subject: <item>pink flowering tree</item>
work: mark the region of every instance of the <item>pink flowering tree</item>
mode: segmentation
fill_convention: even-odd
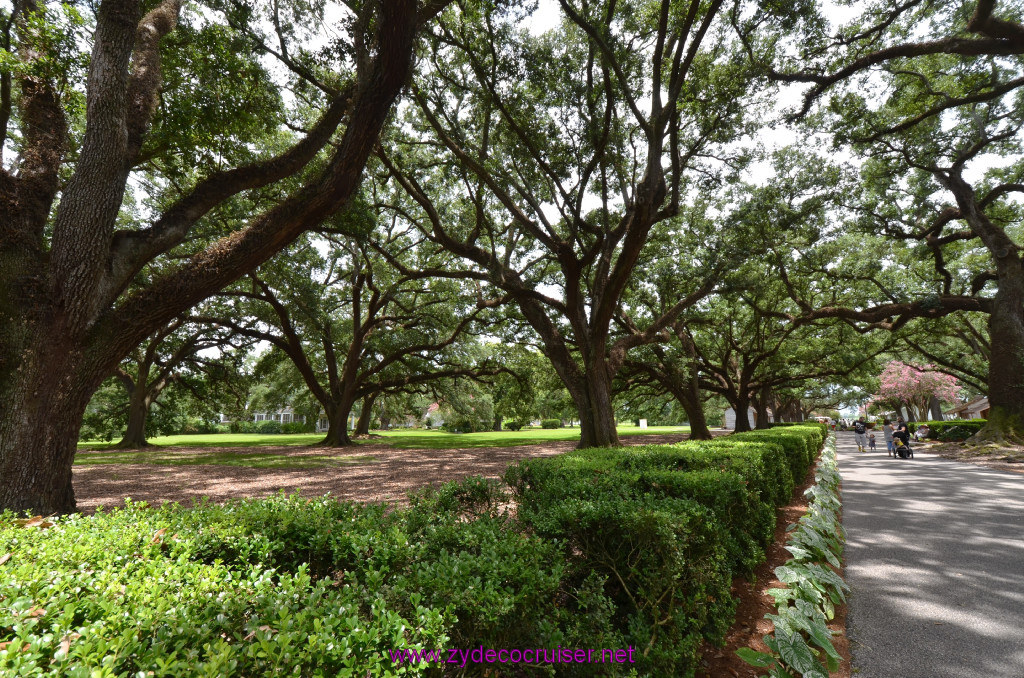
[[[871,403],[899,411],[906,407],[910,416],[910,408],[916,411],[916,419],[926,415],[933,396],[940,401],[950,402],[958,399],[960,389],[956,378],[934,370],[934,366],[930,364],[920,366],[898,361],[891,361],[879,376],[880,385],[878,394],[872,397]]]

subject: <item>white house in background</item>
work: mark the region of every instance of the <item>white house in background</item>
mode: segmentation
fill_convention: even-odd
[[[296,415],[293,408],[289,406],[272,412],[253,413],[252,418],[253,422],[275,421],[282,424],[296,422],[305,423],[305,417],[301,415]],[[328,427],[327,417],[321,416],[317,422],[316,431],[321,432],[326,431]],[[231,421],[225,414],[220,413],[220,423],[225,424],[231,423]]]
[[[736,429],[736,411],[731,407],[726,409],[723,415],[723,424],[722,428],[732,430]],[[753,429],[756,424],[756,412],[754,408],[750,407],[747,412],[750,429]],[[767,413],[770,422],[774,422],[774,418],[772,410],[768,409]]]
[[[988,418],[990,407],[987,396],[981,396],[965,403],[959,405],[945,412],[946,415],[954,419],[967,419]]]

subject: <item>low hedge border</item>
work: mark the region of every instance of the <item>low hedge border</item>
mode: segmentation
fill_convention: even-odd
[[[437,673],[436,665],[392,661],[389,650],[447,648],[636,648],[636,664],[562,664],[540,668],[539,676],[693,676],[701,640],[720,641],[735,616],[731,580],[760,562],[774,530],[775,506],[789,501],[795,465],[805,464],[795,440],[818,440],[823,431],[810,427],[795,436],[756,435],[677,445],[580,451],[512,466],[506,475],[519,506],[515,517],[507,511],[512,496],[498,483],[476,477],[415,493],[404,509],[280,495],[269,499],[153,509],[137,504],[91,516],[28,520],[0,513],[0,675],[78,675],[237,676],[270,674],[410,676]],[[522,666],[487,664],[488,676],[522,675]]]
[[[815,474],[816,483],[805,492],[811,499],[808,511],[793,528],[786,547],[794,557],[775,570],[776,577],[788,587],[768,589],[777,606],[777,614],[765,616],[774,623],[774,633],[763,639],[772,652],[766,653],[743,647],[736,654],[753,667],[769,669],[769,678],[829,678],[829,672],[838,670],[841,658],[831,641],[832,633],[825,624],[835,617],[835,606],[845,602],[845,593],[849,588],[833,568],[839,568],[845,535],[839,516],[840,507],[839,486],[841,480],[836,461],[835,439],[831,435],[826,444]]]
[[[908,428],[913,434],[921,425],[927,425],[929,429],[927,439],[952,440],[963,440],[981,430],[987,423],[987,419],[973,419],[969,420],[929,421],[908,424]]]
[[[631,448],[579,450],[555,457],[526,460],[512,466],[504,476],[518,504],[518,518],[528,530],[563,544],[573,588],[597,582],[604,597],[615,607],[612,630],[643,651],[641,675],[693,675],[698,665],[697,647],[702,639],[718,644],[735,617],[735,603],[728,590],[735,575],[748,575],[763,559],[774,534],[775,508],[790,502],[795,480],[802,481],[826,434],[825,425],[815,422],[804,426],[734,435],[716,440]]]

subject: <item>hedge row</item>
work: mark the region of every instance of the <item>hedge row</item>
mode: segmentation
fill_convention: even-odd
[[[912,432],[916,432],[917,428],[926,424],[929,428],[928,438],[943,440],[963,440],[981,430],[987,423],[987,419],[973,419],[967,420],[929,421],[909,424],[908,427]]]
[[[635,648],[636,664],[470,664],[457,675],[693,675],[701,639],[719,640],[732,620],[735,604],[728,590],[734,573],[751,569],[771,538],[775,505],[788,500],[794,478],[810,457],[793,466],[792,440],[820,441],[819,428],[802,428],[794,437],[754,436],[669,446],[584,451],[512,467],[508,477],[519,505],[515,517],[507,511],[511,498],[498,482],[475,478],[414,494],[407,509],[291,496],[194,507],[149,509],[137,504],[91,516],[27,520],[0,514],[0,675],[121,676],[239,676],[281,674],[309,676],[399,676],[448,674],[432,662],[395,661],[389,650],[451,648]]]
[[[618,449],[581,450],[556,457],[523,461],[509,469],[505,477],[518,504],[518,519],[534,534],[563,544],[570,586],[577,587],[596,580],[614,607],[613,628],[627,644],[644,649],[644,669],[651,675],[690,675],[696,670],[700,640],[719,641],[734,619],[735,603],[729,592],[733,577],[751,572],[763,559],[774,532],[776,507],[789,502],[795,483],[802,480],[827,435],[825,426],[816,422],[805,426],[740,434],[711,441]]]

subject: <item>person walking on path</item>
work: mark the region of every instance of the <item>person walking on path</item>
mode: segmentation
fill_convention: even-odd
[[[846,536],[844,577],[849,585],[847,631],[851,649],[853,675],[862,678],[1021,678],[1024,674],[1024,567],[1020,564],[1024,548],[1024,475],[943,459],[928,453],[919,454],[914,464],[879,464],[877,457],[857,454],[851,436],[838,434],[839,469],[842,475],[842,518]]]
[[[888,455],[892,455],[894,450],[893,435],[894,430],[890,419],[886,418],[883,422],[883,435],[886,443]]]
[[[856,443],[857,443],[858,451],[864,452],[867,447],[867,439],[866,437],[867,425],[864,417],[860,417],[853,425]]]

